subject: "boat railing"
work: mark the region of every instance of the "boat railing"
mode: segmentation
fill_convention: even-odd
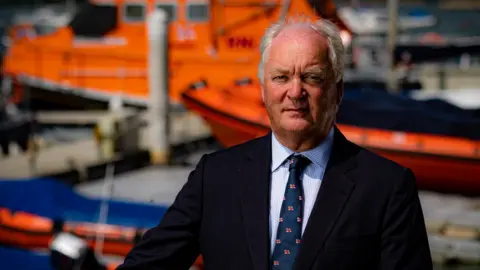
[[[344,134],[352,141],[365,147],[385,150],[431,154],[460,157],[475,160],[480,160],[480,142],[472,140],[443,136],[428,135],[397,131],[391,131],[362,128],[340,125]]]
[[[57,56],[60,60],[57,69],[59,78],[66,76],[75,76],[79,77],[84,76],[103,77],[116,76],[120,77],[125,76],[133,77],[146,76],[146,66],[145,62],[146,56],[146,52],[139,50],[123,51],[125,50],[97,50],[91,49],[79,50],[75,48],[58,45],[41,47],[27,40],[25,42],[25,49],[31,53],[35,63],[33,69],[29,75],[42,78],[51,76],[42,76],[45,72],[50,73],[53,66],[52,56]]]
[[[78,41],[73,43],[73,46],[66,46],[63,44],[55,44],[49,43],[48,46],[43,46],[41,47],[29,40],[25,40],[26,49],[31,49],[38,53],[51,53],[67,55],[94,56],[93,57],[101,56],[103,58],[109,58],[131,60],[144,60],[147,52],[140,50],[127,50],[129,51],[115,49],[109,50],[96,50],[99,48],[88,48],[93,44],[88,43],[86,39],[78,39]],[[97,39],[97,44],[100,45],[110,46],[115,45],[122,45],[120,44],[114,44],[106,42],[101,42],[100,43],[101,39]],[[84,45],[85,45],[83,52],[78,49]],[[106,41],[105,38],[101,40]]]
[[[125,96],[128,92],[128,99],[135,103],[143,104],[144,100],[143,96],[146,89],[148,71],[147,50],[126,50],[113,46],[107,46],[113,50],[87,46],[83,48],[75,48],[71,45],[59,44],[49,44],[49,46],[43,46],[35,41],[24,38],[16,43],[17,45],[6,52],[10,55],[7,59],[9,68],[4,75],[11,77],[22,85],[34,87],[92,97],[103,100],[110,100],[112,92]]]

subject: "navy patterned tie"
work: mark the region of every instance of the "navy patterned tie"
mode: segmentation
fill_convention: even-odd
[[[301,175],[306,167],[310,162],[305,156],[291,156],[289,159],[289,176],[281,209],[278,227],[276,242],[272,258],[272,269],[292,270],[301,240],[302,230],[303,204],[303,189],[301,181]]]

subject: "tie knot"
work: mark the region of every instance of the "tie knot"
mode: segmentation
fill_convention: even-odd
[[[306,168],[310,162],[310,160],[304,156],[302,155],[294,155],[290,157],[289,158],[289,171],[293,170],[293,169],[302,171],[302,170]]]

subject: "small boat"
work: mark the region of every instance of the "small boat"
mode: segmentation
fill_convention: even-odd
[[[99,224],[91,222],[72,222],[68,221],[54,220],[27,212],[19,211],[14,212],[9,209],[4,207],[0,207],[0,243],[28,249],[41,249],[48,248],[51,241],[55,233],[60,231],[69,233],[87,240],[89,244],[93,249],[97,243],[95,239],[98,233],[104,236],[103,250],[103,254],[108,255],[126,256],[128,252],[143,234],[146,229],[106,224]]]
[[[458,126],[466,127],[468,123],[471,130],[469,137],[455,136],[442,134],[447,128],[455,125],[451,123],[432,125],[421,120],[438,118],[435,112],[431,112],[417,104],[417,112],[412,105],[412,99],[388,97],[389,93],[378,91],[370,95],[361,92],[350,91],[346,94],[338,115],[337,124],[339,128],[349,140],[412,169],[417,177],[418,183],[421,188],[451,192],[456,191],[480,194],[480,132],[476,127],[480,124],[478,120],[467,123],[459,122]],[[186,107],[203,117],[208,124],[217,140],[226,148],[266,134],[270,131],[268,117],[261,101],[258,83],[244,84],[238,84],[232,83],[229,87],[217,88],[209,86],[206,82],[194,84],[182,94],[183,101]],[[371,122],[370,116],[375,119],[375,115],[380,116],[379,121]],[[388,116],[400,118],[403,120],[387,119]],[[409,122],[415,122],[412,117],[419,119],[417,125]],[[397,108],[403,102],[406,109]],[[452,128],[451,134],[457,129]],[[418,114],[423,111],[424,116]],[[361,107],[355,108],[359,103]]]
[[[388,34],[388,10],[385,8],[357,8],[350,6],[345,6],[338,9],[339,17],[352,27],[352,29],[355,33],[368,35],[381,34]],[[410,30],[422,30],[434,26],[437,22],[437,18],[426,10],[421,10],[417,8],[411,8],[410,14],[399,14],[398,23],[398,28],[400,32],[407,32]]]
[[[97,222],[102,201],[98,199],[92,199],[79,195],[66,185],[54,179],[41,178],[28,180],[0,180],[0,244],[29,250],[48,249],[54,235],[60,232],[69,233],[87,241],[91,248],[95,248],[99,243],[96,239],[102,239],[102,254],[124,257],[141,237],[146,230],[157,225],[166,211],[168,207],[157,205],[108,200],[109,211],[105,224]],[[202,260],[200,256],[195,263],[196,267],[202,265]],[[97,238],[100,234],[102,238]]]

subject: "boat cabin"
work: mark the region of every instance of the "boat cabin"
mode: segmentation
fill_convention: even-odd
[[[146,32],[146,21],[149,13],[157,9],[163,9],[168,16],[170,35],[170,45],[172,49],[190,49],[202,47],[212,52],[225,49],[230,50],[255,50],[258,46],[263,30],[272,22],[296,13],[310,18],[318,16],[314,13],[335,16],[334,7],[327,4],[331,1],[293,1],[289,4],[285,4],[280,0],[163,0],[92,0],[75,16],[70,25],[76,37],[85,37],[106,36],[117,37],[121,36],[136,37],[144,36]],[[345,29],[345,25],[340,26]]]

